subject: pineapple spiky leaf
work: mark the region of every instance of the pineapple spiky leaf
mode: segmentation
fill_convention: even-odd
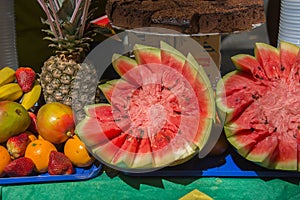
[[[72,2],[71,0],[64,0],[62,4],[61,3],[61,8],[58,10],[57,15],[60,20],[65,21],[69,21],[71,18],[73,13],[74,7],[75,6]]]
[[[86,31],[86,25],[89,21],[89,17],[92,16],[89,8],[92,0],[37,0],[43,9],[47,16],[47,20],[42,20],[43,23],[47,24],[50,28],[50,30],[42,30],[48,34],[44,39],[51,41],[53,43],[49,47],[56,49],[54,53],[66,53],[71,54],[73,53],[77,55],[86,53],[89,49],[89,43],[93,41],[91,37],[90,32]],[[76,40],[79,42],[74,42]]]
[[[41,30],[47,34],[44,39],[50,41],[49,47],[53,49],[54,55],[45,61],[40,73],[40,82],[43,89],[44,98],[46,103],[51,102],[60,102],[70,106],[74,109],[74,113],[81,113],[77,120],[84,115],[83,107],[87,102],[94,103],[95,96],[95,92],[97,88],[97,73],[93,66],[82,62],[90,48],[90,44],[95,33],[91,31],[93,27],[87,27],[87,24],[90,23],[90,17],[93,16],[94,9],[90,9],[91,0],[37,0],[46,14],[47,18],[40,21],[49,26],[49,30]]]

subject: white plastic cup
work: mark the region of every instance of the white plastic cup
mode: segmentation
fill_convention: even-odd
[[[293,39],[297,39],[295,40],[300,39],[300,35],[293,34],[287,33],[281,31],[277,34],[281,37],[283,37]]]
[[[0,36],[0,68],[7,66],[9,66],[15,69],[18,67],[18,62],[16,44],[15,22],[14,7],[14,0],[3,0],[1,1],[0,12],[0,27],[1,31]]]
[[[298,0],[294,1],[293,3],[293,1],[283,0],[281,2],[281,6],[299,6],[300,4]]]
[[[287,27],[296,28],[300,27],[300,21],[297,22],[295,21],[288,20],[284,18],[281,18],[280,23],[280,25],[284,27],[284,28]]]
[[[282,37],[278,37],[278,44],[282,41],[288,42],[294,44],[298,46],[300,46],[300,39],[292,39],[288,37],[280,36]]]
[[[281,3],[280,18],[279,27],[278,38],[278,42],[283,41],[285,41],[290,42],[299,46],[300,46],[300,0],[282,0]]]

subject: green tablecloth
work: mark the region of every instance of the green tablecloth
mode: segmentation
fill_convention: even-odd
[[[0,192],[2,200],[31,199],[90,199],[169,199],[178,199],[191,191],[197,189],[205,193],[215,199],[254,200],[252,199],[263,200],[274,200],[272,199],[285,200],[300,199],[300,192],[299,179],[291,179],[287,180],[279,179],[245,178],[231,178],[211,177],[207,178],[199,177],[183,177],[179,178],[172,177],[168,178],[152,177],[133,177],[122,175],[111,177],[104,173],[90,180],[70,182],[44,183],[36,184],[16,185],[2,186]]]

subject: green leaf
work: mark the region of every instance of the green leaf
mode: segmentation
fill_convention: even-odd
[[[62,25],[63,31],[65,36],[66,35],[75,35],[76,31],[76,29],[72,23],[68,22],[64,22]]]
[[[65,0],[56,0],[58,3],[60,8],[61,6],[62,8],[63,3]]]
[[[51,30],[47,29],[43,29],[41,30],[49,35],[54,36],[53,32]]]
[[[74,10],[75,9],[75,5],[74,0],[64,0],[60,8],[57,13],[58,18],[62,21],[64,22],[66,21],[70,21],[71,18]]]

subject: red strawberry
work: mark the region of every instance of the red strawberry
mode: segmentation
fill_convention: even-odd
[[[32,68],[28,67],[21,67],[16,70],[16,78],[19,85],[22,89],[23,92],[29,92],[32,88],[34,84],[36,76],[36,74],[34,70]]]
[[[38,134],[36,123],[36,114],[32,112],[29,111],[28,113],[31,119],[31,121],[30,126],[26,129],[29,131],[36,134],[37,132]]]
[[[48,166],[48,173],[51,175],[57,175],[70,174],[74,173],[74,168],[71,161],[70,160],[66,155],[61,152],[53,151],[51,151]]]
[[[12,161],[5,167],[4,171],[8,176],[12,177],[29,176],[33,171],[35,166],[32,160],[26,157],[23,157],[16,159]]]
[[[27,146],[30,142],[30,140],[27,134],[25,132],[18,135],[10,137],[7,141],[6,146],[11,156],[15,157],[13,158],[18,158],[24,155]]]

